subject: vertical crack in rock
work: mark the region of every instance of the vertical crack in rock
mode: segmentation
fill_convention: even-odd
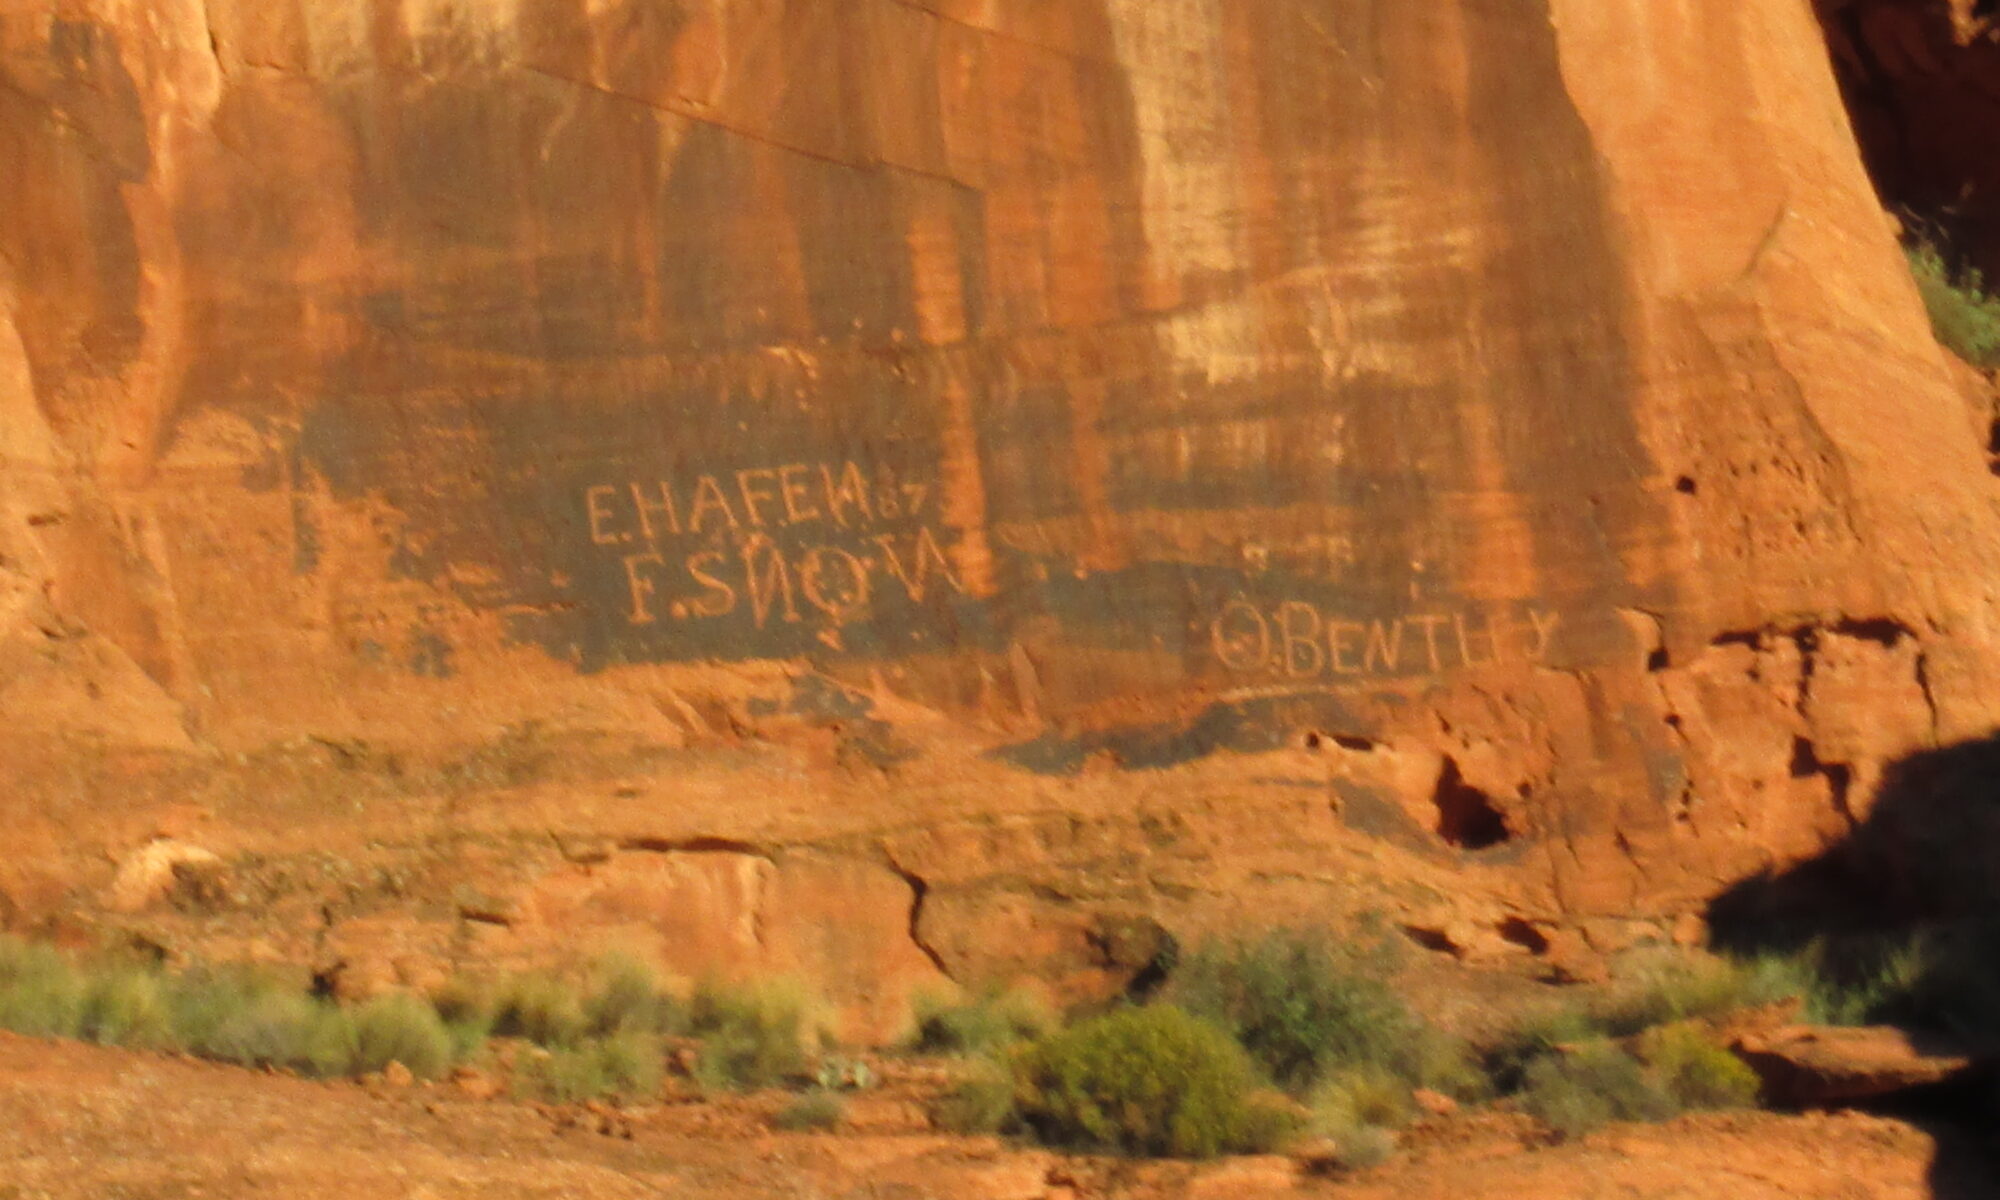
[[[941,955],[921,935],[921,921],[930,886],[922,877],[902,866],[884,847],[883,859],[887,867],[911,888],[912,898],[908,913],[907,930],[911,942],[947,980],[954,978]]]
[[[1934,746],[1941,742],[1941,720],[1930,674],[1930,662],[1928,653],[1920,651],[1916,657],[1914,668],[1916,681],[1925,702],[1928,713],[1930,742]]]

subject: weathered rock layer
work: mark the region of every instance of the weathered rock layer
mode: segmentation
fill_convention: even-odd
[[[1164,938],[1232,915],[1382,909],[1460,949],[1558,954],[1659,928],[1734,877],[1812,853],[1863,816],[1886,763],[1994,724],[1995,490],[1980,425],[1937,352],[1857,153],[1811,9],[1786,0],[1222,4],[1207,0],[669,0],[12,2],[0,32],[0,704],[20,853],[1,879],[19,922],[91,907],[110,885],[161,932],[415,974],[457,954],[528,954],[593,926],[647,939],[678,966],[812,971],[880,1020],[911,984],[1037,970],[1086,988],[1141,970]],[[159,838],[219,857],[170,863],[134,904],[129,863]]]

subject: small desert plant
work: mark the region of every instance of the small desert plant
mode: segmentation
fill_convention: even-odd
[[[0,1027],[33,1037],[77,1037],[82,1027],[87,997],[86,982],[70,958],[51,946],[33,944],[11,937],[0,937]]]
[[[962,1134],[990,1134],[1004,1132],[1013,1127],[1017,1120],[1014,1080],[1010,1071],[1001,1065],[985,1060],[976,1060],[969,1071],[930,1106],[930,1116],[939,1129]]]
[[[93,973],[87,988],[78,1034],[99,1044],[148,1049],[169,1049],[179,1044],[166,984],[160,971],[140,966],[114,965]]]
[[[591,1023],[584,1010],[584,996],[581,988],[549,971],[512,975],[497,985],[491,1005],[491,1036],[523,1039],[545,1047],[562,1047],[574,1044],[586,1035]]]
[[[919,996],[915,1002],[916,1031],[911,1045],[917,1052],[939,1054],[992,1054],[1018,1042],[1029,1041],[1049,1033],[1060,1024],[1058,1016],[1040,996],[1023,988],[990,991],[970,1000],[959,1001],[933,996]]]
[[[492,982],[456,974],[430,995],[430,1002],[442,1021],[453,1048],[453,1060],[472,1059],[483,1050],[491,1037],[496,1016],[497,988]]]
[[[2000,299],[1989,293],[1980,271],[1969,268],[1955,272],[1935,245],[1920,241],[1906,248],[1906,254],[1938,341],[1963,360],[1979,367],[2000,367]]]
[[[1334,1128],[1373,1127],[1396,1130],[1410,1123],[1417,1113],[1410,1086],[1381,1065],[1367,1064],[1338,1073],[1315,1087],[1308,1100],[1316,1130],[1330,1134]]]
[[[1232,1151],[1265,1149],[1280,1134],[1268,1113],[1252,1103],[1258,1080],[1251,1059],[1225,1031],[1167,1004],[1117,1010],[1050,1035],[1021,1051],[1014,1061],[1017,1103],[1022,1121],[1051,1144],[1151,1156],[1201,1158]]]
[[[1504,1035],[1485,1055],[1485,1071],[1497,1090],[1504,1093],[1516,1092],[1525,1087],[1527,1069],[1539,1060],[1578,1044],[1599,1039],[1603,1036],[1601,1028],[1583,1006],[1567,1005],[1532,1013]]]
[[[813,1091],[794,1100],[772,1118],[772,1123],[778,1129],[795,1132],[816,1131],[828,1131],[838,1127],[845,1114],[845,1104],[838,1095],[827,1091]]]
[[[1309,1132],[1333,1142],[1340,1166],[1356,1170],[1386,1160],[1394,1151],[1397,1130],[1409,1124],[1418,1114],[1409,1083],[1379,1064],[1366,1064],[1341,1071],[1318,1084],[1308,1096]]]
[[[804,988],[791,981],[774,980],[744,985],[726,985],[708,981],[697,988],[690,1003],[690,1027],[701,1040],[695,1074],[705,1087],[736,1090],[775,1086],[806,1073],[811,1061],[805,1043],[816,1011]]]
[[[349,1015],[331,1003],[277,986],[233,986],[225,983],[212,989],[182,986],[177,1012],[192,1032],[185,1043],[197,1054],[243,1065],[278,1068],[311,1078],[326,1078],[351,1072],[357,1049],[354,1026]]]
[[[1622,984],[1607,1001],[1593,1007],[1589,1018],[1596,1028],[1614,1037],[1630,1036],[1656,1026],[1717,1016],[1807,993],[1814,984],[1810,974],[1787,960],[1759,959],[1747,962],[1684,951],[1663,951],[1643,956],[1627,973]]]
[[[1700,1028],[1689,1023],[1657,1027],[1641,1037],[1638,1049],[1654,1079],[1682,1110],[1697,1110],[1753,1107],[1761,1087],[1758,1077],[1741,1059],[1706,1036]]]
[[[685,1030],[688,1021],[685,1006],[663,990],[655,972],[642,960],[616,953],[599,960],[590,974],[583,1012],[588,1032],[601,1037],[623,1032],[677,1034]]]
[[[1521,1097],[1524,1107],[1562,1138],[1573,1138],[1615,1120],[1657,1121],[1667,1119],[1679,1110],[1674,1100],[1631,1054],[1610,1041],[1598,1040],[1538,1058],[1526,1067]]]
[[[656,1035],[628,1032],[600,1038],[592,1038],[521,1056],[515,1063],[513,1081],[515,1094],[561,1103],[572,1103],[605,1097],[632,1100],[656,1096],[661,1083],[663,1051]]]
[[[1313,931],[1279,930],[1251,940],[1209,942],[1192,953],[1175,975],[1168,994],[1172,1001],[1228,1030],[1279,1086],[1301,1093],[1338,1071],[1366,1065],[1381,1066],[1414,1083],[1449,1090],[1476,1088],[1477,1082],[1461,1045],[1412,1014],[1387,981],[1393,965],[1385,948],[1355,948]]]
[[[419,1079],[433,1079],[443,1073],[456,1058],[453,1039],[435,1008],[420,998],[404,993],[390,993],[370,999],[352,1012],[355,1050],[350,1069],[358,1074],[383,1070],[392,1062],[399,1063]]]

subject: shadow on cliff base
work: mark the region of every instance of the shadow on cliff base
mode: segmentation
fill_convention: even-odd
[[[1900,1026],[1924,1043],[2000,1051],[2000,735],[1909,756],[1888,770],[1870,808],[1848,836],[1812,861],[1740,882],[1713,901],[1707,914],[1717,947],[1741,955],[1791,955],[1810,965],[1824,984],[1815,1000],[1823,1020]],[[1898,1099],[1881,1106],[1922,1126],[1937,1137],[1938,1155],[1929,1175],[1933,1196],[1946,1200],[1992,1200],[2000,1195],[2000,1086],[1989,1076]]]

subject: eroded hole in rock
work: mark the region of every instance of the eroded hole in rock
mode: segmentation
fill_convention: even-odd
[[[1696,482],[1692,477],[1684,475],[1677,478],[1675,482],[1675,490],[1684,495],[1696,495],[1698,490]]]
[[[1442,929],[1405,924],[1402,928],[1404,935],[1417,945],[1428,951],[1450,953],[1455,952],[1455,945]]]
[[[1447,757],[1433,796],[1438,816],[1436,830],[1439,836],[1449,844],[1462,849],[1479,850],[1505,842],[1510,837],[1504,817],[1487,794],[1465,781],[1455,760]]]
[[[1549,939],[1531,923],[1521,917],[1508,917],[1497,926],[1497,931],[1502,938],[1510,943],[1521,946],[1536,955],[1544,954],[1550,946]]]
[[[1894,648],[1903,638],[1915,636],[1908,626],[1892,618],[1846,619],[1833,626],[1831,632],[1846,637],[1873,642],[1887,648]]]
[[[1670,657],[1665,647],[1657,647],[1650,651],[1647,657],[1646,666],[1647,672],[1656,673],[1667,670],[1670,665]]]
[[[1304,745],[1309,750],[1321,750],[1329,744],[1345,750],[1356,752],[1372,752],[1379,748],[1379,743],[1369,738],[1357,735],[1312,731],[1305,734]]]

